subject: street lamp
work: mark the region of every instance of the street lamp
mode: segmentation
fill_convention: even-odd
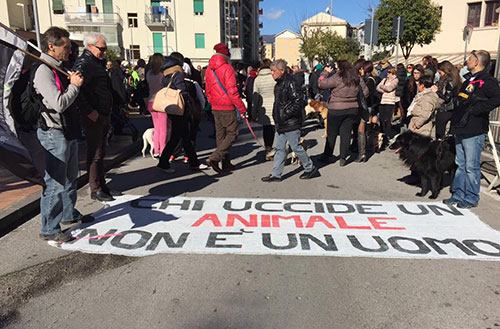
[[[130,49],[131,55],[131,61],[133,65],[134,61],[134,52],[133,35],[132,31],[133,25],[133,23],[129,24],[129,25],[131,37],[131,44],[130,48],[132,49]]]
[[[24,32],[25,31],[27,31],[26,25],[25,10],[25,5],[22,3],[16,3],[17,6],[22,7],[23,17]]]

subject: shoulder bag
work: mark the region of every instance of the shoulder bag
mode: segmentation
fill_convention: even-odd
[[[184,114],[185,106],[184,100],[182,95],[181,90],[171,89],[170,87],[174,78],[176,73],[174,73],[169,83],[166,87],[159,90],[156,95],[153,105],[153,110],[159,112],[163,112],[169,115],[174,115],[181,116]]]

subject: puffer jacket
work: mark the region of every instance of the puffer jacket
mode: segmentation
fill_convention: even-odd
[[[252,101],[255,118],[260,124],[265,125],[274,125],[273,115],[274,93],[274,89],[276,82],[273,78],[271,74],[271,70],[267,68],[260,70],[255,80],[254,85],[253,101]]]
[[[385,78],[378,84],[377,89],[378,92],[382,93],[382,96],[380,104],[389,105],[394,105],[396,101],[396,89],[398,85],[398,79],[395,75],[391,78],[387,77],[388,78]]]
[[[429,89],[422,92],[423,94],[415,98],[414,103],[411,107],[411,120],[409,124],[409,128],[412,132],[417,133],[421,135],[430,137],[431,135],[433,123],[432,120],[433,115],[441,105],[443,101],[439,97],[437,94]]]
[[[454,110],[458,103],[458,95],[456,91],[456,89],[453,85],[452,81],[448,79],[444,84],[442,88],[437,92],[438,96],[443,100],[443,104],[441,106],[439,110],[439,112],[449,112]]]
[[[293,77],[285,73],[284,75],[275,82],[277,82],[274,88],[274,94],[273,117],[275,123],[276,131],[280,134],[300,129],[303,123],[305,114],[304,109],[305,103],[303,99],[303,93],[301,88]]]
[[[113,96],[112,92],[111,81],[105,69],[106,60],[100,60],[93,55],[89,50],[85,49],[80,57],[76,61],[73,69],[82,73],[85,82],[81,88],[79,96],[75,102],[81,114],[86,115],[90,114],[95,109],[100,115],[109,115],[113,104]]]
[[[213,55],[209,62],[208,68],[205,75],[205,86],[207,98],[211,105],[213,110],[233,110],[236,105],[241,114],[246,114],[246,108],[238,93],[238,88],[236,82],[236,76],[233,67],[229,65],[226,59],[223,55],[216,53],[218,54]],[[226,94],[217,81],[214,74],[214,70],[220,82],[224,86],[228,94]]]
[[[327,103],[327,107],[330,113],[340,110],[354,109],[358,109],[359,106],[358,101],[358,85],[354,85],[350,86],[343,83],[342,77],[338,73],[330,77],[328,73],[324,70],[319,79],[318,85],[320,89],[327,89],[332,88]],[[360,85],[366,98],[369,94],[369,90],[363,79],[360,79],[359,85]]]

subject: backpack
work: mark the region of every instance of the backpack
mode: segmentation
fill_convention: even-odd
[[[37,62],[32,67],[26,74],[30,77],[26,81],[26,86],[20,97],[20,105],[13,114],[16,123],[20,129],[27,132],[34,131],[40,126],[46,126],[41,114],[44,111],[48,111],[42,101],[42,96],[36,92],[33,81],[36,71],[41,64]]]

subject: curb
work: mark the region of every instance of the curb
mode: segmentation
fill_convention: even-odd
[[[41,198],[39,192],[29,195],[29,196],[9,207],[13,208],[11,212],[0,218],[0,238],[34,217],[40,212],[40,200]],[[105,160],[105,170],[106,172],[121,163],[127,160],[140,151],[142,146],[142,139],[139,138],[137,141],[127,147],[120,153],[111,159]],[[88,183],[88,173],[86,172],[77,178],[77,189],[80,189]]]

